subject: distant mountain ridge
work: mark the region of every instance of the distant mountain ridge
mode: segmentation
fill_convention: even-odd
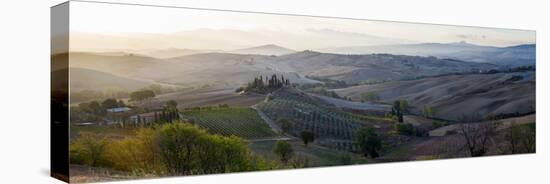
[[[169,58],[178,57],[182,56],[195,54],[207,52],[205,51],[190,49],[189,49],[169,48],[165,49],[160,49],[148,50],[144,50],[137,53],[140,53],[149,56],[162,59]]]
[[[228,53],[245,54],[264,55],[273,55],[278,56],[293,53],[297,51],[290,49],[273,44],[266,44],[268,45],[264,45],[253,47],[241,49],[229,51],[227,51]]]

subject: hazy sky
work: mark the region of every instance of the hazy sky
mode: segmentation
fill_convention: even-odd
[[[507,46],[530,43],[535,43],[535,31],[434,25],[358,20],[279,15],[186,9],[120,5],[77,2],[71,2],[71,29],[74,39],[70,45],[79,48],[124,48],[133,49],[166,48],[174,47],[196,49],[233,49],[268,44],[275,44],[298,50],[336,47],[435,42],[443,43],[464,41],[475,44],[497,46]]]

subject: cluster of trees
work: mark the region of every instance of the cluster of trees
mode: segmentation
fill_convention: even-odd
[[[243,91],[247,92],[249,91],[263,94],[268,93],[276,89],[278,89],[284,86],[290,86],[290,82],[289,79],[285,79],[283,75],[282,74],[280,78],[276,75],[274,73],[270,78],[261,76],[257,77],[254,78],[253,82],[248,83],[245,87],[238,88],[235,92],[239,92]]]
[[[272,152],[279,157],[280,162],[286,167],[299,168],[304,168],[309,166],[309,162],[310,158],[304,155],[299,154],[295,154],[295,152],[290,143],[284,140],[278,140],[273,147],[273,148]]]
[[[165,86],[158,84],[152,84],[142,89],[143,90],[151,90],[156,94],[160,94],[174,92],[182,89],[181,87],[177,87]]]
[[[364,93],[360,95],[361,97],[361,102],[378,102],[380,99],[379,95],[373,92],[367,92],[365,93]]]
[[[281,118],[277,120],[277,123],[280,127],[282,131],[282,133],[292,134],[294,128],[293,123],[286,119],[282,118]],[[307,145],[315,140],[315,136],[313,132],[306,130],[300,132],[300,135],[299,135],[303,142],[306,147]]]
[[[92,166],[109,168],[136,173],[163,175],[186,175],[220,173],[272,169],[280,167],[277,163],[264,160],[260,157],[252,155],[248,149],[245,141],[235,136],[228,137],[219,135],[212,135],[192,124],[177,122],[178,123],[164,124],[156,127],[139,129],[135,136],[127,137],[123,139],[107,139],[95,134],[83,133],[71,140],[70,151],[71,164],[80,164]],[[286,159],[289,155],[283,150]]]
[[[336,92],[328,89],[332,89],[343,88],[350,86],[344,81],[328,79],[329,78],[323,78],[310,76],[306,76],[306,77],[314,80],[320,81],[323,83],[311,83],[295,84],[294,86],[297,88],[308,92],[317,94],[334,98],[345,99],[343,100],[348,100],[348,98],[339,96]]]
[[[511,67],[507,69],[491,69],[482,71],[479,73],[486,74],[505,73],[522,72],[530,71],[534,71],[536,70],[535,66],[531,65],[529,66],[525,66]]]
[[[160,111],[153,112],[153,120],[152,122],[148,122],[145,117],[140,116],[139,114],[137,115],[136,116],[136,120],[135,125],[145,125],[148,123],[149,125],[153,125],[151,124],[161,122],[172,123],[177,121],[180,119],[179,112],[177,109],[162,109],[164,110]]]
[[[165,102],[162,111],[157,111],[153,112],[153,122],[163,122],[171,123],[179,120],[180,119],[179,112],[177,105],[178,105],[176,101],[172,100]],[[145,120],[145,119],[138,114],[136,117],[137,122],[136,123],[137,125],[141,125],[148,121]]]
[[[423,136],[426,132],[420,129],[409,123],[397,123],[395,124],[394,125],[394,129],[398,134],[410,136]]]
[[[201,106],[193,107],[187,107],[183,110],[207,110],[205,111],[216,109],[226,109],[231,107],[227,104],[219,104],[216,106],[205,106],[199,107]]]
[[[404,123],[403,115],[410,112],[410,106],[406,100],[397,100],[393,103],[390,115],[393,119],[398,122],[392,126],[395,132],[402,135],[413,136],[422,136],[426,134],[426,130],[416,127],[409,123]],[[423,116],[427,118],[433,118],[434,112],[433,108],[429,106],[425,106],[422,110]],[[438,127],[443,126],[443,122],[435,121],[433,127]]]
[[[162,113],[156,114],[155,114],[157,118],[158,118],[156,122],[166,122],[171,123],[175,121],[179,120],[179,111],[177,107],[178,103],[176,101],[172,100],[166,102],[163,108]]]
[[[461,124],[460,127],[459,133],[463,138],[465,142],[465,146],[470,156],[474,157],[486,155],[491,147],[496,146],[500,152],[509,154],[524,153],[534,153],[536,148],[536,124],[532,123],[525,125],[519,125],[512,121],[509,126],[499,131],[498,127],[503,125],[495,121],[487,123],[469,123]]]
[[[308,76],[304,76],[307,78],[323,82],[321,83],[312,83],[300,84],[298,87],[301,89],[306,89],[318,87],[324,87],[332,89],[337,88],[343,88],[355,85],[359,85],[357,84],[349,84],[344,81],[340,80],[335,80],[323,77]]]
[[[409,109],[409,106],[407,101],[405,100],[395,100],[392,106],[391,113],[392,116],[396,117],[397,121],[399,122],[403,122],[403,117],[404,113],[408,113]]]
[[[274,153],[278,156],[282,163],[287,164],[294,154],[294,151],[291,144],[286,141],[282,140],[280,140],[276,142],[273,148],[273,153]]]
[[[354,144],[358,145],[360,149],[360,152],[366,157],[376,158],[380,156],[380,151],[382,147],[382,140],[380,136],[376,133],[374,128],[371,126],[367,126],[361,128],[354,133],[353,140]]]
[[[283,133],[291,134],[293,130],[293,128],[294,128],[292,123],[288,120],[283,118],[281,118],[277,120],[277,124],[279,125]]]
[[[510,67],[509,72],[521,72],[530,71],[534,71],[536,70],[535,66],[531,65],[529,66],[522,66],[511,68]]]
[[[307,147],[307,145],[315,140],[315,136],[313,132],[309,131],[302,131],[300,134],[300,138],[301,138],[305,146]]]
[[[536,124],[534,123],[529,124],[525,125],[519,125],[512,121],[510,128],[505,132],[504,137],[507,143],[504,151],[512,154],[521,153],[534,153],[536,150]]]
[[[305,91],[309,92],[322,95],[324,96],[328,96],[329,97],[343,99],[348,100],[344,98],[339,96],[336,92],[327,90],[327,88],[325,87],[319,86],[314,88],[308,89]]]
[[[76,107],[71,108],[71,113],[72,117],[85,117],[87,116],[83,114],[87,114],[93,116],[97,118],[97,117],[105,115],[107,111],[106,110],[111,108],[124,107],[127,105],[121,100],[118,100],[110,98],[103,101],[97,101],[85,102],[81,103]]]
[[[434,116],[434,112],[435,114],[434,109],[430,106],[425,106],[422,111],[424,116],[424,117],[429,118],[433,118]]]
[[[460,125],[460,133],[465,141],[465,146],[469,153],[473,157],[482,156],[486,154],[488,150],[490,145],[493,141],[493,137],[496,135],[496,123],[492,122],[491,123],[473,124],[469,124],[465,123]]]
[[[140,101],[151,98],[155,97],[155,92],[153,90],[145,89],[143,90],[141,90],[130,93],[130,100],[128,101]]]

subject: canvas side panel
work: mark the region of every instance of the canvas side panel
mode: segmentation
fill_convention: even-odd
[[[50,124],[51,152],[51,176],[69,183],[69,108],[69,85],[68,51],[69,47],[69,1],[55,6],[51,8],[51,92],[51,119]]]

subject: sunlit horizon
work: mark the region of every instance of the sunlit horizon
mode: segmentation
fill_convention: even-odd
[[[478,45],[504,47],[525,44],[532,44],[536,42],[535,31],[507,29],[474,27],[380,21],[288,15],[279,15],[263,13],[249,13],[226,11],[203,10],[180,8],[165,8],[142,6],[126,6],[98,3],[72,2],[71,20],[72,48],[81,49],[161,49],[165,48],[196,49],[229,50],[272,44],[296,50],[301,50],[359,46],[429,43],[448,43],[465,42]]]

